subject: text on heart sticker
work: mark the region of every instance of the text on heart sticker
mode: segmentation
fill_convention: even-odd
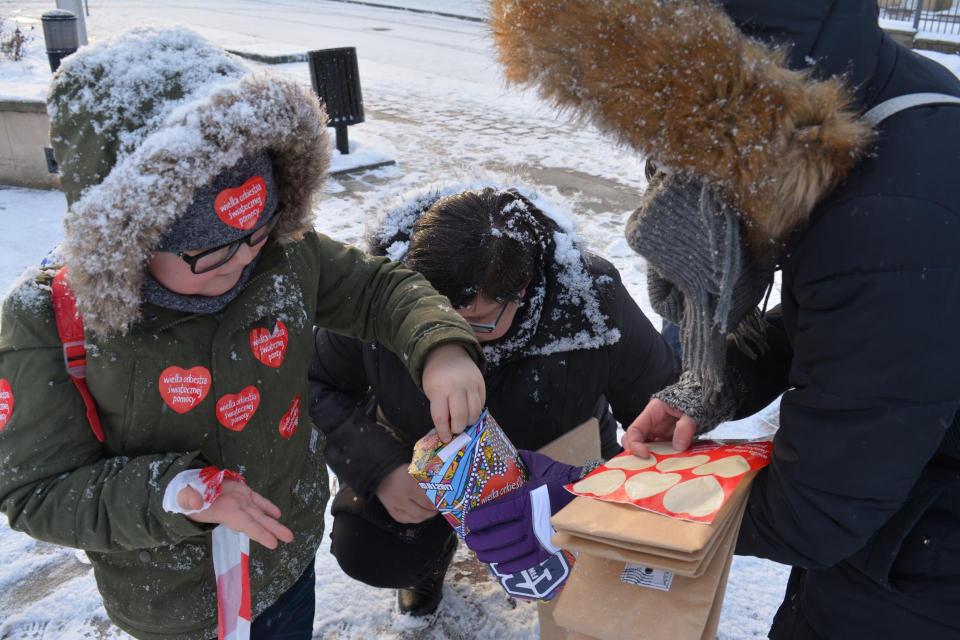
[[[217,195],[214,205],[217,216],[226,224],[234,228],[244,230],[253,228],[256,224],[266,205],[267,195],[267,188],[264,179],[260,176],[254,176],[238,187],[225,189]]]
[[[293,436],[297,429],[299,423],[300,411],[300,395],[294,397],[289,409],[282,417],[279,424],[279,432],[282,438],[287,439]]]
[[[255,386],[248,386],[236,394],[228,394],[223,396],[217,401],[216,408],[217,418],[221,425],[233,431],[242,431],[255,413],[260,403],[260,392]]]
[[[209,370],[201,366],[185,369],[176,366],[172,366],[163,370],[159,376],[158,387],[160,395],[166,404],[174,411],[180,414],[188,412],[201,403],[210,391],[212,378]]]
[[[255,328],[251,330],[249,338],[254,357],[263,364],[275,368],[279,368],[283,362],[288,343],[288,333],[286,325],[282,321],[278,321],[272,333],[264,328]]]
[[[11,386],[7,379],[0,379],[0,432],[4,429],[12,416],[14,408],[14,398]]]

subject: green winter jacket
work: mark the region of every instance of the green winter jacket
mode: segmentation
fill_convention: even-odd
[[[251,544],[250,571],[254,617],[274,602],[312,562],[321,540],[328,489],[322,437],[307,417],[307,370],[313,347],[313,324],[367,340],[377,340],[401,355],[418,383],[427,352],[445,342],[461,343],[479,361],[479,348],[468,326],[421,276],[314,233],[312,196],[323,183],[331,147],[323,108],[307,86],[252,69],[186,30],[137,31],[85,47],[65,60],[52,81],[48,103],[52,140],[68,205],[62,253],[86,332],[88,385],[97,403],[107,440],[101,444],[90,429],[81,397],[68,376],[50,300],[50,270],[23,279],[4,300],[0,331],[0,507],[14,528],[42,540],[88,550],[106,609],[114,623],[138,638],[204,639],[216,636],[216,606],[210,528],[161,509],[165,487],[182,470],[210,465],[243,473],[249,486],[277,504],[296,539],[274,551]],[[278,192],[278,223],[242,293],[218,314],[192,315],[144,304],[141,296],[150,255],[192,202],[195,192],[244,157],[264,150],[271,155]]]
[[[86,420],[82,400],[66,372],[48,290],[49,272],[22,284],[5,299],[0,330],[0,379],[9,386],[13,410],[0,434],[0,506],[14,528],[39,539],[88,551],[108,614],[116,624],[138,638],[209,638],[215,634],[216,600],[208,527],[162,510],[161,502],[167,483],[182,470],[210,465],[242,472],[249,486],[277,504],[296,539],[272,552],[252,543],[250,565],[254,616],[275,601],[313,561],[323,533],[323,515],[329,491],[322,436],[309,420],[307,370],[313,347],[313,323],[364,339],[376,339],[402,355],[416,381],[429,349],[446,342],[474,343],[467,326],[442,308],[448,305],[419,275],[311,233],[303,241],[283,246],[275,243],[265,249],[253,277],[240,296],[219,315],[190,315],[145,304],[142,319],[125,337],[93,338],[88,349],[87,379],[103,423],[106,441],[99,444]],[[232,395],[258,397],[239,416],[224,407]],[[262,338],[274,338],[269,348]]]

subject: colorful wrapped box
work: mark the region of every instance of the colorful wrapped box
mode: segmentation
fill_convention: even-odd
[[[479,420],[448,444],[444,444],[435,432],[431,432],[417,442],[409,472],[462,539],[468,532],[465,525],[466,514],[473,508],[488,503],[521,487],[526,481],[527,473],[515,448],[489,413],[485,410]],[[501,574],[494,563],[489,566],[507,593],[519,598],[531,600],[543,599],[548,600],[556,596],[569,574],[573,558],[560,551],[535,567],[516,574]]]

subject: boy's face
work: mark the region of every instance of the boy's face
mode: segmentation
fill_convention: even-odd
[[[159,251],[153,254],[148,262],[148,268],[152,276],[162,285],[175,293],[186,295],[218,296],[232,289],[238,281],[244,269],[259,253],[265,244],[266,238],[254,246],[242,243],[234,256],[224,264],[210,271],[198,274],[193,273],[189,264],[175,253]],[[202,249],[185,252],[188,256],[200,253]]]
[[[473,327],[477,340],[482,343],[491,342],[501,338],[509,331],[520,305],[516,300],[496,301],[480,293],[465,307],[456,310],[469,324],[483,326],[483,331]],[[525,289],[518,294],[521,299],[524,294]]]

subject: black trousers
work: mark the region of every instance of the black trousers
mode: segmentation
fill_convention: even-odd
[[[365,500],[356,495],[349,487],[344,486],[336,495],[331,506],[334,521],[331,533],[331,550],[343,571],[353,579],[378,588],[411,588],[437,569],[439,564],[448,560],[451,547],[457,544],[456,535],[451,526],[439,515],[424,522],[416,524],[404,524],[393,520],[378,499]]]

